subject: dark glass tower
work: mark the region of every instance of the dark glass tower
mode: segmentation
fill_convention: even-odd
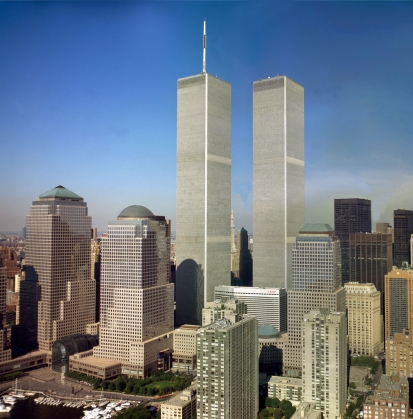
[[[402,263],[404,262],[411,263],[410,250],[410,242],[411,234],[413,234],[413,211],[403,209],[399,209],[394,211],[394,265],[401,269]]]
[[[342,255],[342,280],[343,284],[350,281],[349,252],[349,235],[352,233],[371,233],[371,201],[369,200],[356,198],[351,198],[347,199],[334,199],[334,214],[335,234],[340,240]]]

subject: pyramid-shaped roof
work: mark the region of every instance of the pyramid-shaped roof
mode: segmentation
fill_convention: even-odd
[[[59,185],[54,188],[40,195],[39,195],[38,199],[52,198],[73,199],[78,199],[83,200],[83,198],[71,191],[67,189],[63,186]]]

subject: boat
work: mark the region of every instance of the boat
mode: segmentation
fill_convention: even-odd
[[[10,412],[10,411],[12,408],[12,406],[4,404],[5,403],[0,402],[0,411],[1,413],[6,412]]]

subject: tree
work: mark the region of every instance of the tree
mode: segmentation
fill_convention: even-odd
[[[109,391],[115,391],[116,389],[116,383],[115,385],[114,381],[110,381],[108,387]]]
[[[267,397],[265,401],[265,405],[266,407],[270,407],[279,408],[280,406],[280,400],[277,398],[269,398]]]
[[[354,389],[356,389],[356,384],[353,382],[352,381],[349,385],[349,388]]]

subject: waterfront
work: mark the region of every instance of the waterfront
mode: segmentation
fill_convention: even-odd
[[[64,419],[80,419],[83,415],[83,408],[74,408],[59,406],[53,406],[36,403],[33,398],[27,398],[29,399],[17,401],[13,406],[12,410],[8,413],[0,413],[0,419],[4,418],[11,419],[57,419],[55,418]]]

